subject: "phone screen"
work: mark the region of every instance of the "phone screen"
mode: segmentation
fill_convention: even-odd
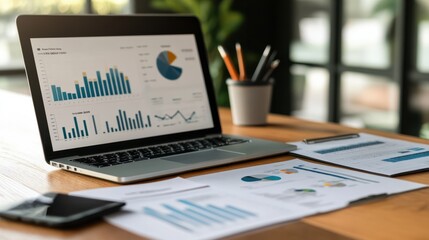
[[[65,227],[76,226],[83,223],[120,209],[125,203],[86,198],[57,193],[46,193],[37,198],[25,201],[5,211],[0,212],[0,216],[11,219],[57,227]]]

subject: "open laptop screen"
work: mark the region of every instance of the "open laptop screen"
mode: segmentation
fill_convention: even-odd
[[[195,38],[193,34],[174,34],[170,35],[110,36],[50,38],[30,38],[36,67],[53,151],[58,151],[103,144],[212,128],[214,124]]]

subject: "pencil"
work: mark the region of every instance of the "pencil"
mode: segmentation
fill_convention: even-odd
[[[236,43],[235,48],[236,46],[237,60],[238,58],[239,72],[239,80],[245,80],[246,78],[245,64],[244,61],[242,49],[240,43]]]
[[[231,61],[229,56],[226,52],[222,46],[218,46],[218,51],[220,52],[221,56],[223,59],[228,71],[230,75],[231,79],[235,80],[239,80],[239,77]]]
[[[277,68],[280,62],[280,60],[276,59],[278,60],[275,60],[271,63],[269,68],[265,74],[262,79],[263,82],[267,82],[269,79],[274,70]]]
[[[256,68],[251,80],[254,82],[260,80],[260,76],[266,63],[269,53],[270,55],[271,50],[271,46],[269,45],[267,45],[264,51]]]
[[[270,68],[273,61],[274,61],[277,54],[277,52],[275,49],[270,55],[269,53],[268,61],[267,59],[265,69],[269,69]]]

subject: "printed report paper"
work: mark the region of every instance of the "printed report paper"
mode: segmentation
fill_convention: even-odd
[[[234,170],[199,176],[188,179],[177,178],[151,183],[87,190],[73,193],[73,195],[109,200],[122,201],[127,203],[122,212],[106,217],[107,222],[141,236],[158,239],[215,239],[269,225],[298,219],[307,216],[328,211],[344,208],[352,202],[372,197],[387,195],[423,188],[425,185],[348,170],[311,163],[296,159],[287,161]]]
[[[217,173],[194,177],[190,179],[196,182],[206,184],[225,191],[237,192],[242,194],[246,193],[256,197],[261,197],[266,200],[266,204],[279,205],[294,203],[317,212],[323,212],[330,211],[344,207],[353,202],[373,197],[393,194],[417,189],[425,187],[425,185],[401,180],[368,174],[355,171],[306,162],[298,159],[251,167]]]
[[[297,219],[315,213],[310,210],[292,203],[281,206],[270,205],[269,202],[252,197],[236,195],[213,189],[207,185],[180,178],[152,183],[98,189],[76,192],[72,194],[80,196],[113,200],[126,202],[125,211],[114,215],[110,215],[106,219],[109,223],[139,235],[157,239],[184,239],[188,240],[197,239],[214,239],[276,223]]]
[[[358,138],[345,139],[311,144],[307,144],[303,142],[290,142],[299,148],[291,153],[330,163],[384,175],[391,176],[427,169],[429,169],[429,145],[422,144],[406,141],[382,137],[364,133],[360,133]]]

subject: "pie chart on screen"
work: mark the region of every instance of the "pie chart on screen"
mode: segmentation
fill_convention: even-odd
[[[174,65],[173,64],[177,57],[176,56],[173,52],[166,50],[168,51],[162,51],[158,56],[156,60],[159,73],[165,78],[169,80],[176,80],[181,76],[182,72],[182,68]]]

